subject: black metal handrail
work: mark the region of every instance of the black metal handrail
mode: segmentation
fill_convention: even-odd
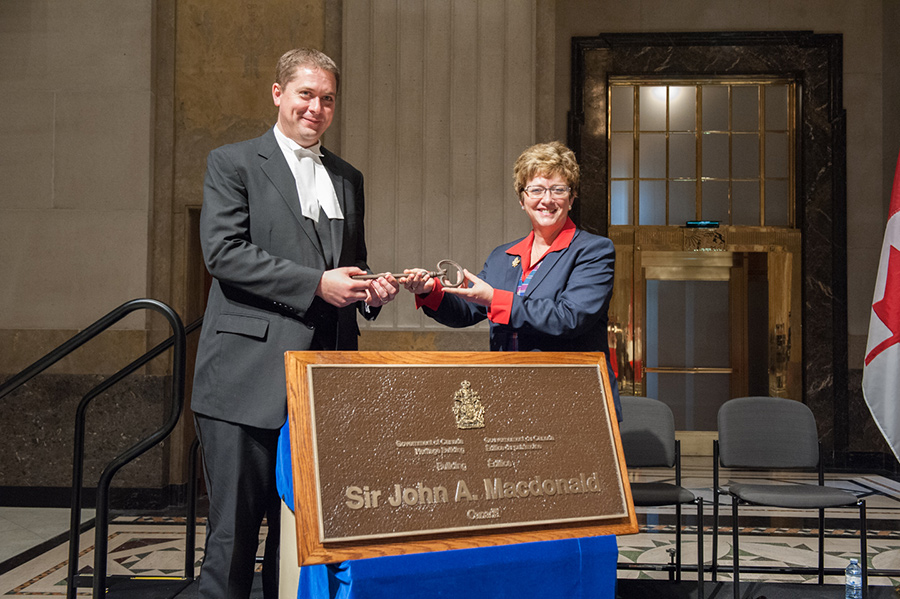
[[[102,472],[98,484],[95,526],[95,558],[93,580],[93,597],[98,598],[106,594],[106,567],[108,540],[109,491],[112,478],[121,467],[138,457],[168,436],[174,429],[180,417],[184,402],[186,344],[186,330],[178,314],[164,303],[151,299],[135,299],[123,304],[29,366],[0,386],[0,398],[4,397],[95,337],[132,312],[146,309],[161,313],[169,321],[173,335],[101,383],[85,395],[77,407],[73,463],[72,499],[69,544],[69,564],[67,580],[67,599],[75,599],[78,565],[83,475],[85,414],[88,404],[99,395],[168,349],[174,347],[172,362],[172,387],[169,413],[165,422],[155,431],[129,448],[111,461]],[[185,557],[190,561],[190,574],[193,574],[193,551]],[[200,325],[198,321],[191,325],[192,329]]]

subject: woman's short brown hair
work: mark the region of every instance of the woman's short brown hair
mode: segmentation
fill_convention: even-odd
[[[514,185],[516,193],[520,196],[528,182],[537,176],[551,176],[562,175],[570,186],[573,199],[577,194],[580,178],[580,170],[573,152],[563,144],[557,141],[537,144],[525,149],[514,164]]]
[[[298,48],[289,51],[282,55],[278,62],[276,67],[275,82],[284,89],[295,77],[297,68],[303,66],[307,66],[320,69],[332,73],[335,79],[336,87],[335,91],[339,91],[340,85],[340,71],[332,59],[320,51],[313,48]]]

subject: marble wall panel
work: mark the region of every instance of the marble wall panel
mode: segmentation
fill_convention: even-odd
[[[0,401],[0,453],[3,457],[0,473],[0,486],[37,487],[71,487],[74,425],[76,407],[84,395],[103,380],[102,376],[92,375],[45,374],[37,377]],[[97,398],[86,411],[84,484],[88,487],[96,486],[101,472],[111,460],[160,426],[168,410],[170,378],[166,377],[133,376]],[[165,486],[164,457],[166,451],[165,443],[149,451],[121,470],[113,480],[113,487],[158,488]]]

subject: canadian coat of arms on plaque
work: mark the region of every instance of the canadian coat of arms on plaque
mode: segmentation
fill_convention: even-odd
[[[472,389],[469,380],[463,380],[461,383],[461,388],[455,392],[454,399],[453,412],[456,418],[457,427],[460,429],[469,429],[484,428],[485,424],[484,417],[484,407],[480,399],[478,392]]]

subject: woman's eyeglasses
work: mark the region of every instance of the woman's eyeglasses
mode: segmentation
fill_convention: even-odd
[[[531,199],[542,199],[548,190],[552,198],[557,199],[563,199],[567,197],[571,188],[568,186],[556,185],[548,188],[541,186],[533,186],[525,187],[524,190]]]

